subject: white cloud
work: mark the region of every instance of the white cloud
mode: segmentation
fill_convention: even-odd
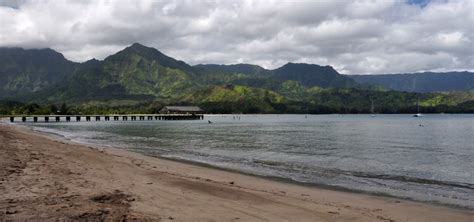
[[[345,73],[384,73],[411,72],[427,70],[474,70],[474,0],[434,0],[424,7],[396,0],[316,1],[219,1],[190,1],[186,0],[168,1],[138,0],[105,1],[91,0],[78,1],[66,0],[24,0],[20,1],[0,0],[0,46],[15,46],[29,48],[39,48],[50,47],[61,52],[69,59],[80,62],[93,58],[101,59],[137,41],[156,48],[169,55],[192,64],[203,63],[222,63],[227,64],[241,62],[258,64],[267,68],[275,68],[287,62],[304,62],[332,65],[339,71]]]
[[[451,48],[460,46],[464,45],[470,41],[469,39],[463,36],[463,33],[459,32],[454,32],[450,33],[438,33],[435,38],[439,45],[440,45],[447,48]]]

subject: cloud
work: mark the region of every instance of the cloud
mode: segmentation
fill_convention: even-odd
[[[470,0],[412,0],[408,1],[394,0],[318,1],[254,1],[250,0],[236,1],[197,1],[181,0],[171,1],[135,0],[106,1],[92,0],[77,1],[67,0],[24,0],[20,1],[0,0],[0,46],[14,46],[28,48],[52,48],[61,52],[69,59],[80,62],[93,58],[101,59],[135,42],[154,47],[171,56],[192,64],[205,63],[233,64],[242,62],[256,64],[269,68],[275,68],[289,62],[303,62],[334,66],[340,73],[390,73],[435,70],[474,70],[474,3]]]

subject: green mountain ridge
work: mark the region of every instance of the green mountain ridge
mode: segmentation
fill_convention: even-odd
[[[4,95],[18,95],[35,92],[45,88],[49,87],[58,83],[63,82],[73,75],[78,68],[78,64],[68,60],[61,54],[51,49],[33,49],[27,50],[20,48],[0,48],[0,93]]]
[[[317,86],[326,88],[329,87],[354,87],[358,85],[351,79],[345,76],[340,74],[334,69],[330,66],[321,66],[313,64],[295,63],[287,63],[287,64],[275,70],[273,77],[280,80],[294,80],[299,82],[308,87]]]
[[[359,84],[349,76],[340,74],[330,66],[321,66],[312,64],[290,63],[271,71],[256,65],[246,64],[224,65],[209,64],[192,66],[168,56],[153,48],[135,43],[101,61],[95,59],[82,63],[71,62],[55,51],[50,49],[27,50],[16,48],[0,48],[0,76],[0,100],[11,100],[26,103],[52,104],[65,102],[79,107],[142,106],[146,104],[155,110],[162,105],[171,104],[185,104],[200,105],[210,112],[223,113],[333,113],[360,113],[369,112],[371,99],[377,102],[377,112],[409,112],[414,110],[418,99],[432,112],[474,112],[474,92],[429,93],[425,94],[392,91],[376,86]],[[5,107],[18,107],[18,103],[4,102]],[[111,108],[102,108],[103,113]]]
[[[192,67],[196,68],[200,72],[198,73],[204,74],[210,72],[220,72],[224,74],[225,73],[237,73],[249,75],[264,75],[270,71],[268,70],[267,70],[257,65],[247,64],[236,64],[228,65],[208,64],[199,64]]]
[[[348,77],[353,79],[360,84],[379,85],[396,91],[417,92],[425,93],[426,92],[449,91],[461,91],[474,90],[474,73],[464,71],[466,72],[456,72],[436,73],[430,72],[418,73],[396,74],[368,75],[348,75]]]
[[[80,67],[79,71],[66,81],[60,82],[52,87],[46,88],[36,93],[34,101],[44,100],[53,101],[83,102],[89,100],[126,99],[146,100],[147,101],[157,98],[166,98],[176,96],[175,92],[187,91],[194,88],[194,83],[190,80],[193,73],[185,70],[192,70],[193,68],[181,61],[174,60],[155,49],[143,46],[136,43],[131,46],[124,49],[117,53],[106,58],[102,61],[90,61],[77,65]],[[27,102],[32,99],[25,96]]]

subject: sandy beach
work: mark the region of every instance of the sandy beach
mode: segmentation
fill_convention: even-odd
[[[406,221],[463,221],[470,222],[474,221],[474,212],[465,210],[393,198],[303,186],[256,177],[195,165],[146,156],[112,148],[94,148],[62,141],[49,136],[34,132],[24,127],[0,123],[0,221],[9,220],[53,219],[74,220],[141,220],[164,221]]]

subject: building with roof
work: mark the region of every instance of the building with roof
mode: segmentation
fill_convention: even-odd
[[[163,114],[201,114],[205,112],[200,108],[201,107],[196,106],[166,106],[160,110],[160,113]]]

